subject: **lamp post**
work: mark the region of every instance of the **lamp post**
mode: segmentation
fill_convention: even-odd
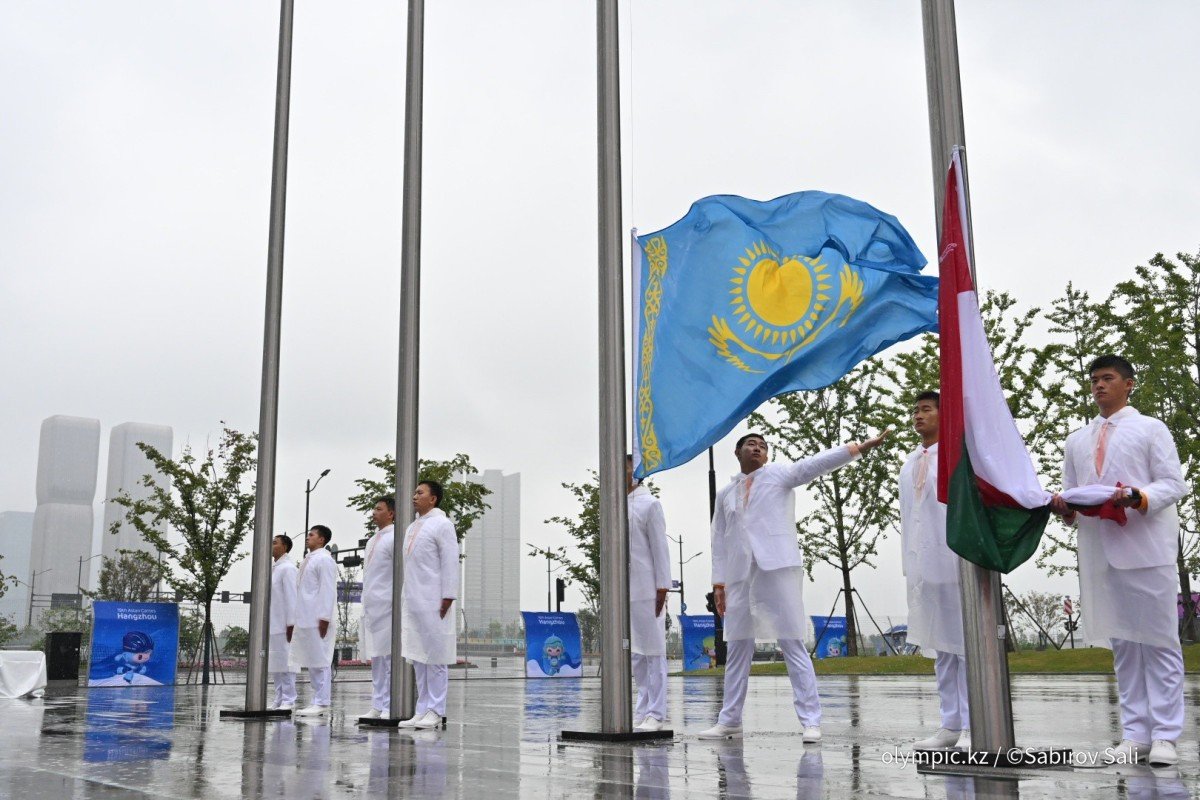
[[[531,543],[526,544],[535,551],[530,555],[538,556],[539,551],[544,553],[547,561],[547,611],[550,612],[554,611],[553,604],[552,573],[558,570],[551,568],[552,556],[550,552],[537,547]]]
[[[668,539],[677,544],[679,549],[679,568],[680,576],[679,580],[680,606],[680,613],[685,613],[686,607],[684,591],[685,586],[683,566],[687,563],[703,554],[703,550],[697,553],[684,560],[682,547],[683,543],[682,536],[676,537],[670,537],[668,534]]]
[[[32,573],[30,583],[27,583],[15,577],[12,578],[15,582],[28,587],[30,591],[29,596],[29,601],[27,621],[27,628],[32,626],[32,614],[36,580],[36,576],[52,570],[52,568],[49,568]]]
[[[305,503],[305,516],[304,535],[307,535],[309,528],[309,520],[310,498],[311,493],[315,490],[321,479],[330,473],[330,469],[327,468],[321,472],[315,483],[306,478]]]

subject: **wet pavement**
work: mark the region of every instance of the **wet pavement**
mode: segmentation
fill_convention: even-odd
[[[907,744],[937,727],[936,697],[931,677],[826,677],[821,680],[825,740],[820,745],[802,745],[786,677],[763,676],[751,679],[743,740],[716,743],[697,740],[694,733],[714,723],[720,700],[720,682],[711,678],[670,678],[670,714],[675,741],[642,745],[561,744],[558,732],[599,728],[599,681],[594,679],[535,680],[475,678],[451,681],[446,730],[411,733],[357,727],[357,716],[369,708],[369,683],[335,683],[331,718],[249,722],[220,720],[218,710],[242,705],[244,686],[53,690],[42,700],[0,700],[0,798],[330,798],[353,797],[487,798],[633,797],[642,798],[831,798],[854,797],[942,798],[1200,798],[1200,754],[1197,747],[1200,700],[1200,677],[1188,676],[1188,720],[1180,745],[1181,767],[1153,770],[1144,766],[1021,771],[1013,781],[917,773]],[[1102,676],[1014,677],[1014,712],[1019,745],[1102,749],[1119,738],[1115,683]]]

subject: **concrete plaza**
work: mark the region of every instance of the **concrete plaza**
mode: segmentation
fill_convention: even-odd
[[[1141,766],[1025,771],[1008,780],[920,774],[907,757],[912,740],[938,727],[933,677],[826,677],[821,680],[825,740],[819,745],[803,745],[785,677],[764,676],[751,679],[743,741],[700,742],[694,734],[714,722],[721,698],[720,682],[709,677],[671,677],[669,725],[677,732],[674,741],[632,746],[559,743],[560,730],[598,728],[600,682],[593,678],[554,680],[503,678],[451,680],[446,730],[410,733],[357,727],[357,716],[369,708],[369,683],[336,682],[330,718],[251,722],[220,720],[218,710],[242,705],[243,686],[104,689],[52,689],[43,700],[0,700],[0,798],[339,798],[343,797],[502,798],[622,797],[655,798],[822,798],[867,797],[927,798],[1018,797],[1183,798],[1200,796],[1200,754],[1197,750],[1200,678],[1188,676],[1188,718],[1177,768],[1152,770]],[[1115,682],[1104,676],[1020,676],[1012,680],[1018,745],[1101,750],[1120,737]]]

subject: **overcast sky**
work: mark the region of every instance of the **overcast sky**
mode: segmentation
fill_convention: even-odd
[[[3,321],[0,510],[33,510],[39,423],[53,413],[101,419],[101,488],[110,427],[129,420],[171,425],[178,445],[215,440],[221,422],[251,431],[258,421],[278,12],[273,2],[6,2],[0,5],[0,310]],[[420,450],[428,459],[466,452],[479,467],[522,473],[522,540],[544,545],[567,542],[544,518],[575,510],[560,482],[580,480],[597,462],[595,8],[591,2],[434,2],[427,3]],[[1032,305],[1049,303],[1070,280],[1101,293],[1156,253],[1200,248],[1200,159],[1197,155],[1200,5],[1160,2],[960,2],[958,27],[979,282]],[[811,188],[851,195],[899,217],[929,258],[936,250],[919,2],[762,2],[621,2],[625,224],[648,231],[669,225],[701,196],[727,192],[760,199]],[[295,18],[276,517],[278,531],[301,531],[304,479],[332,469],[313,497],[313,520],[328,523],[343,544],[362,529],[344,503],[370,457],[394,451],[405,25],[402,2],[300,3]],[[693,612],[708,577],[706,462],[699,460],[658,478],[670,531],[686,540]],[[857,585],[876,616],[905,614],[896,535],[883,544],[879,570],[857,573]],[[840,581],[820,567],[806,594],[809,613],[825,613]],[[1011,576],[1011,586],[1078,593],[1073,580],[1045,580],[1030,563]],[[543,563],[525,560],[524,607],[544,602]],[[731,439],[718,445],[719,480],[735,471]],[[248,588],[248,560],[228,588]]]

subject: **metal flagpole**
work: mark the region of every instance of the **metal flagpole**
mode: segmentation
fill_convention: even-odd
[[[252,542],[252,565],[249,631],[250,654],[247,660],[246,710],[223,710],[221,717],[243,717],[285,715],[291,712],[273,712],[266,710],[269,633],[269,610],[272,566],[273,508],[275,493],[283,267],[293,16],[293,0],[282,0],[280,16],[268,252],[264,345],[261,391],[254,531]]]
[[[412,666],[403,661],[401,642],[401,611],[404,564],[402,541],[403,522],[412,516],[400,512],[411,507],[410,497],[416,485],[418,456],[419,332],[422,144],[424,0],[409,0],[408,11],[401,261],[401,290],[396,468],[396,535],[399,546],[395,548],[392,606],[392,614],[390,715],[395,720],[411,718],[415,710],[415,676]]]
[[[1015,742],[1008,666],[1005,649],[1007,631],[1004,623],[999,574],[960,559],[959,568],[967,670],[972,749],[995,752],[1012,748]],[[967,218],[963,221],[972,273],[975,267],[968,186],[955,16],[953,0],[922,0],[922,5],[936,218],[940,240],[946,176],[953,149],[959,147]]]

